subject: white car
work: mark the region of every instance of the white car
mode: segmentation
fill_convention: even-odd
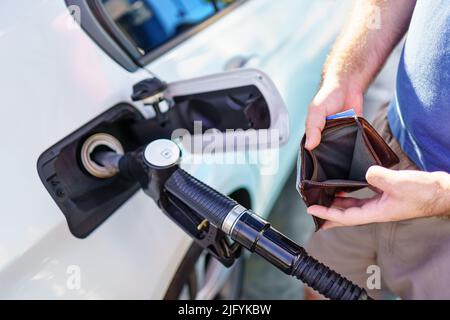
[[[95,193],[95,204],[85,197],[83,182],[69,174],[79,164],[61,157],[57,164],[58,180],[46,172],[40,157],[58,143],[108,112],[119,105],[120,112],[129,112],[120,125],[126,129],[128,119],[139,117],[162,122],[167,109],[158,111],[131,100],[132,87],[138,82],[156,76],[168,83],[245,67],[260,68],[274,81],[289,110],[291,137],[281,149],[268,152],[280,152],[279,165],[275,174],[263,174],[260,165],[206,165],[184,164],[184,168],[216,189],[235,198],[261,215],[267,216],[294,164],[308,103],[317,88],[324,59],[344,20],[349,1],[266,0],[230,1],[176,0],[3,0],[0,4],[0,60],[1,114],[2,176],[0,210],[0,299],[113,299],[238,298],[244,267],[243,258],[229,270],[205,253],[142,192],[125,188],[114,214],[99,217],[104,223],[83,239],[76,237],[70,229],[61,208],[46,187],[58,189],[59,178],[78,181],[68,189],[80,211],[88,211],[109,197],[115,191]],[[114,132],[114,117],[109,117],[104,125]],[[71,149],[64,154],[79,153],[79,145],[70,145]]]

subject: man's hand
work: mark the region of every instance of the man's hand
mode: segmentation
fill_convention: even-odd
[[[403,36],[408,27],[416,1],[412,0],[357,0],[355,4],[346,26],[341,33],[324,65],[322,86],[309,107],[306,123],[306,148],[312,150],[320,143],[321,133],[325,125],[326,116],[353,108],[358,115],[362,115],[363,94],[384,64],[391,51]],[[373,23],[374,20],[379,21],[378,25]]]
[[[328,82],[324,83],[310,105],[308,111],[306,122],[306,138],[305,147],[310,151],[320,144],[321,137],[321,133],[325,125],[327,116],[349,109],[353,108],[357,115],[362,115],[363,107],[363,91],[355,85],[351,86],[348,81],[340,80],[333,81],[327,80]]]
[[[373,165],[367,172],[366,179],[370,185],[382,191],[382,193],[370,199],[337,198],[330,208],[315,205],[308,208],[308,213],[327,220],[322,229],[327,229],[340,226],[350,226],[382,222],[397,221],[429,216],[450,215],[450,175],[443,172],[437,172],[433,173],[409,170],[396,171]]]

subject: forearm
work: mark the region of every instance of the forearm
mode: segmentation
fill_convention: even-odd
[[[323,71],[323,82],[339,82],[346,78],[352,82],[352,86],[357,86],[357,90],[364,92],[370,84],[384,64],[388,56],[407,31],[412,15],[416,0],[356,0],[349,21],[336,42],[331,53],[328,58]]]

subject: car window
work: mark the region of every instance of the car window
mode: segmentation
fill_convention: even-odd
[[[239,0],[101,0],[105,10],[109,16],[126,36],[142,56],[145,56],[210,18],[219,13],[235,2],[239,2]]]

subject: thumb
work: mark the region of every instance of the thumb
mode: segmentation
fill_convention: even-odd
[[[389,193],[391,191],[395,189],[395,184],[396,178],[398,171],[392,170],[379,166],[371,166],[368,170],[366,174],[366,179],[369,184],[381,190]]]
[[[307,117],[306,122],[306,138],[305,145],[306,149],[311,150],[318,146],[320,143],[321,137],[321,133],[325,125],[326,121],[326,115],[323,108],[315,106],[309,108]]]

